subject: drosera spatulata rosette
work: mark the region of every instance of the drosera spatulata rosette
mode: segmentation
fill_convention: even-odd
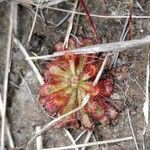
[[[48,63],[46,71],[44,73],[44,78],[45,82],[43,86],[41,86],[39,90],[40,98],[40,102],[49,114],[55,116],[60,116],[69,112],[79,106],[88,92],[91,96],[91,97],[87,104],[81,109],[75,113],[58,122],[58,123],[54,126],[58,128],[62,127],[77,128],[81,127],[89,130],[93,128],[95,123],[100,123],[104,125],[109,124],[111,120],[116,118],[118,113],[113,105],[109,103],[106,99],[112,95],[113,91],[113,77],[111,74],[107,75],[104,75],[102,79],[98,83],[96,86],[92,86],[92,82],[98,71],[102,63],[103,59],[97,58],[96,55],[76,55],[71,53],[71,49],[78,47],[85,46],[93,44],[93,39],[81,39],[79,42],[74,39],[69,39],[69,46],[70,52],[65,54],[64,56],[59,57],[54,60],[52,60]],[[58,51],[66,50],[63,48],[63,44],[64,43],[60,42],[56,44],[55,49]]]

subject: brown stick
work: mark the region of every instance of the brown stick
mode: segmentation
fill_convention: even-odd
[[[132,19],[133,5],[133,0],[130,0],[129,5],[129,19],[128,26],[129,30],[128,37],[130,41],[132,37]]]
[[[80,0],[80,2],[87,16],[87,18],[92,28],[91,28],[94,35],[96,39],[96,44],[99,40],[99,37],[96,30],[95,23],[93,21],[92,17],[91,17],[86,5],[84,1],[85,0]]]

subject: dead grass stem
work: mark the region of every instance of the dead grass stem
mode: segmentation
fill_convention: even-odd
[[[125,19],[129,18],[128,14],[127,16],[115,15],[102,15],[90,14],[91,17],[101,18],[108,19]],[[68,10],[55,7],[53,7],[45,6],[44,8],[48,8],[53,10],[69,13],[75,13],[71,10]],[[150,19],[150,16],[139,16],[133,15],[132,18],[135,19]],[[78,12],[76,10],[75,14],[82,15],[86,16],[86,13]],[[40,7],[42,10],[43,8],[44,7]]]
[[[132,50],[133,48],[142,47],[140,46],[150,45],[150,36],[147,36],[141,39],[132,40],[128,41],[122,41],[109,43],[103,44],[99,44],[91,46],[83,47],[75,49],[71,51],[73,53],[76,54],[92,54],[102,52],[115,52],[113,53],[121,52],[125,50]],[[50,55],[46,55],[33,57],[28,57],[25,59],[39,60],[37,59],[49,60],[49,59],[61,56],[70,51],[62,51],[60,52],[56,52]]]
[[[68,48],[68,43],[70,35],[73,25],[73,21],[75,14],[76,9],[78,4],[78,0],[75,0],[75,1],[72,11],[75,13],[72,13],[70,19],[69,17],[69,21],[68,28],[67,29],[65,38],[63,46],[64,48]]]
[[[1,127],[1,150],[4,150],[5,144],[5,129],[6,117],[6,113],[7,99],[8,83],[8,79],[10,71],[11,61],[11,54],[12,44],[13,28],[13,17],[14,9],[14,5],[13,1],[10,5],[10,9],[9,24],[8,36],[7,39],[8,39],[7,43],[6,58],[5,72],[4,76],[4,80],[3,95],[2,94],[3,102],[2,116]]]
[[[76,148],[87,147],[98,145],[110,144],[115,143],[126,141],[133,140],[133,137],[131,136],[129,137],[120,138],[116,139],[108,140],[103,141],[91,142],[84,144],[79,144],[75,146],[71,145],[72,146],[59,147],[55,148],[51,148],[43,149],[44,150],[66,150],[67,148],[67,150]]]
[[[33,62],[32,60],[27,60],[28,63],[32,69],[35,74],[35,75],[37,79],[41,85],[44,84],[43,78],[40,73],[36,66]],[[29,58],[30,57],[26,50],[17,38],[13,37],[15,38],[13,40],[16,45],[23,54],[25,58]]]

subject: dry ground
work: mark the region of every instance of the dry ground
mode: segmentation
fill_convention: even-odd
[[[39,84],[32,70],[24,58],[21,52],[14,46],[12,54],[12,62],[11,71],[9,77],[8,97],[7,106],[7,114],[10,126],[10,129],[17,149],[24,149],[27,142],[34,134],[36,126],[42,126],[50,121],[50,117],[46,114],[38,103],[38,91]],[[17,27],[18,31],[17,36],[28,52],[31,55],[35,54],[40,55],[50,54],[55,43],[61,40],[63,40],[66,34],[66,30],[68,25],[68,17],[60,26],[56,28],[56,24],[62,20],[67,14],[67,13],[50,9],[43,9],[44,21],[41,17],[41,9],[39,12],[39,17],[37,18],[30,44],[27,44],[28,37],[31,29],[36,9],[27,5],[19,4],[18,7],[18,23]],[[145,100],[145,92],[146,74],[146,67],[148,59],[149,45],[138,49],[125,51],[120,54],[118,61],[118,66],[122,65],[122,64],[126,66],[128,70],[128,74],[123,85],[118,82],[117,84],[122,87],[123,91],[125,91],[126,97],[130,105],[129,106],[131,120],[139,148],[139,150],[143,150],[143,143],[142,136],[144,121],[143,110],[143,104]],[[105,127],[96,126],[90,141],[100,141],[125,137],[132,136],[131,129],[129,125],[129,118],[127,114],[127,108],[121,112],[117,122]],[[9,25],[10,6],[10,2],[1,2],[0,5],[0,77],[0,89],[3,90],[4,73],[6,53],[8,29]],[[116,19],[98,18],[94,18],[98,32],[102,37],[102,43],[119,41],[123,28],[126,19]],[[95,14],[110,15],[127,15],[128,8],[127,5],[127,1],[105,0],[107,1],[99,0],[91,1],[89,0],[88,3],[91,13]],[[43,134],[43,147],[46,148],[70,145],[71,144],[70,140],[63,129],[50,129]],[[138,39],[150,34],[150,19],[133,19],[133,26],[132,39]],[[136,149],[134,140],[129,140],[129,141],[112,144],[107,144],[99,146],[95,146],[87,149],[107,150],[132,150]],[[77,25],[77,29],[76,36],[90,36],[91,34],[85,16],[81,16],[76,15],[74,19],[74,26],[72,32],[73,34]],[[135,1],[133,7],[133,15],[150,15],[150,1],[138,0],[138,1],[143,9],[142,11]],[[61,3],[55,6],[68,10],[72,8],[72,1]],[[149,126],[146,134],[145,143],[147,150],[150,150],[150,136],[149,132],[150,126]],[[42,68],[46,61],[39,60],[35,62],[42,75]],[[70,132],[75,139],[82,131],[80,130],[70,130]],[[118,100],[123,101],[123,94],[120,90],[116,88],[116,92],[120,98]],[[86,134],[84,134],[79,141],[79,143],[83,143]],[[8,142],[6,137],[6,149],[9,149]],[[79,16],[79,21],[76,26],[76,21]],[[34,144],[32,150],[36,149]]]

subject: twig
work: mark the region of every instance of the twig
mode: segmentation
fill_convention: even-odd
[[[40,136],[36,138],[36,146],[37,150],[42,150],[43,146],[42,140],[42,136]],[[36,133],[40,131],[41,127],[42,126],[36,126]]]
[[[80,18],[80,15],[77,15],[75,25],[74,23],[74,28],[73,35],[76,35],[77,31]],[[81,7],[77,8],[80,9],[80,8]]]
[[[43,127],[42,129],[31,138],[27,144],[27,147],[26,148],[28,149],[35,138],[42,134],[42,133],[48,129],[52,126],[56,124],[57,122],[66,117],[78,111],[84,107],[87,103],[90,98],[90,94],[87,94],[84,98],[81,104],[79,104],[81,105],[71,111],[57,118],[56,118]],[[107,62],[110,55],[107,55],[104,60],[98,73],[93,83],[93,86],[95,86],[100,78],[104,69],[105,66]]]
[[[128,9],[129,7],[129,15],[128,28],[129,29],[128,34],[128,39],[131,40],[132,36],[132,24],[133,20],[132,22],[133,18],[132,20],[133,8],[133,0],[129,0]]]
[[[94,131],[88,131],[87,135],[85,139],[84,144],[88,143],[90,139],[93,132]],[[82,149],[80,150],[85,150],[86,147],[82,147]]]
[[[33,8],[30,7],[27,7],[30,16],[31,15],[32,18],[32,14],[35,16],[36,13],[36,11],[35,12]],[[42,15],[40,16],[39,14],[37,14],[37,17],[43,21],[42,19],[43,19]],[[31,12],[32,14],[30,14]]]
[[[144,10],[141,5],[137,0],[135,0],[137,5],[140,9],[140,10],[144,12]]]
[[[95,38],[94,38],[96,42],[97,43],[98,43],[100,39],[99,40],[99,35],[97,33],[95,23],[93,21],[92,17],[90,16],[89,11],[86,5],[84,0],[80,0],[80,2],[86,14],[87,19],[91,27],[92,28],[90,28],[93,33],[93,34]]]
[[[59,3],[67,1],[68,0],[50,0],[50,2],[46,2],[46,4],[43,4],[42,7],[45,7],[59,4]],[[47,1],[48,1],[49,0],[47,0]]]
[[[139,149],[136,138],[134,132],[134,131],[131,120],[129,109],[127,107],[127,112],[129,124],[132,134],[134,141],[136,149],[136,150],[140,150]]]
[[[99,44],[91,46],[83,47],[75,49],[71,51],[73,53],[76,54],[89,54],[103,52],[121,52],[125,50],[128,50],[132,48],[136,48],[141,46],[150,45],[150,36],[147,36],[141,39],[126,41],[115,42],[111,43],[103,44]],[[51,55],[46,55],[34,57],[29,57],[25,59],[28,59],[36,60],[41,59],[49,59],[61,56],[70,51],[62,51],[60,52],[56,52]]]
[[[72,145],[76,145],[76,142],[69,131],[65,129],[64,130],[66,133],[68,137],[72,143]],[[75,150],[80,150],[77,148],[75,148]]]
[[[145,141],[145,135],[142,135],[143,148],[143,150],[146,150],[145,144],[146,146]]]
[[[123,16],[119,15],[102,15],[90,14],[91,17],[94,17],[108,19],[125,19],[129,18],[128,14],[127,16],[123,15],[125,16],[121,15]],[[46,6],[44,7],[40,7],[41,9],[46,8],[47,8],[58,11],[69,13],[73,13],[73,11],[72,10],[68,10],[55,7],[52,7]],[[133,15],[132,18],[135,19],[150,19],[150,16],[139,16]],[[76,10],[75,14],[83,15],[86,16],[86,13],[78,12]]]
[[[120,41],[124,41],[127,35],[128,31],[128,29],[126,32],[126,30],[128,23],[129,18],[127,18],[123,28],[122,34],[121,34],[119,42]],[[116,67],[117,62],[119,54],[119,52],[117,52],[116,54],[115,52],[112,62],[113,66]]]
[[[4,142],[5,132],[5,122],[6,114],[7,98],[8,82],[8,78],[10,70],[11,62],[10,58],[11,56],[11,46],[12,42],[13,28],[13,15],[14,9],[14,5],[13,1],[10,5],[10,13],[9,22],[10,20],[8,35],[7,50],[6,62],[5,71],[4,81],[3,94],[3,109],[2,114],[1,129],[1,150],[4,150],[5,140]]]
[[[37,68],[33,62],[32,60],[27,60],[28,63],[33,70],[37,79],[41,85],[44,83],[43,78],[40,74]],[[29,58],[30,57],[26,50],[17,38],[13,37],[15,38],[13,40],[17,47],[18,47],[25,57],[25,58]]]
[[[14,7],[13,20],[13,30],[16,37],[17,35],[17,25],[18,11],[18,5],[15,1],[14,3]]]
[[[32,25],[30,33],[28,39],[28,44],[30,42],[34,28],[36,21],[39,8],[40,4],[40,0],[38,0],[38,4],[36,10],[36,11]]]
[[[132,18],[132,8],[133,2],[134,1],[130,0],[129,4],[129,8],[128,12],[130,12],[128,14],[129,18],[127,18],[123,28],[123,30],[119,41],[124,41],[128,33],[129,34],[131,39],[131,32]],[[119,54],[119,52],[113,55],[115,56],[113,57],[111,67],[113,64],[113,67],[116,67],[117,62]]]
[[[145,144],[145,136],[146,132],[149,122],[149,88],[150,74],[150,67],[149,62],[150,64],[149,59],[149,55],[150,57],[149,53],[148,56],[147,68],[146,79],[146,92],[144,92],[145,94],[145,100],[143,108],[144,117],[145,121],[144,119],[145,123],[144,121],[144,126],[142,138],[143,142],[143,150],[145,150],[146,149]]]
[[[98,82],[100,78],[101,77],[106,64],[107,64],[107,62],[109,58],[112,54],[108,54],[106,55],[104,60],[98,73],[97,74],[97,75],[93,83],[93,86],[95,86]]]
[[[64,42],[63,47],[68,48],[68,43],[70,35],[73,25],[73,21],[75,14],[75,13],[72,13],[70,19],[69,18],[69,23],[66,34]],[[76,9],[78,4],[78,0],[75,0],[74,6],[72,10],[74,12],[75,12]]]
[[[96,142],[97,142],[97,141],[94,135],[92,133],[93,141]],[[98,147],[94,150],[99,150],[99,146],[97,145],[94,146]]]
[[[7,117],[6,118],[5,127],[6,133],[9,143],[10,148],[13,149],[15,147],[14,144],[14,143],[10,130]],[[2,97],[0,92],[0,111],[2,117],[3,106]]]
[[[85,130],[83,131],[79,134],[75,140],[76,143],[82,136],[86,131]]]
[[[69,16],[70,14],[69,12],[62,20],[55,25],[55,28],[59,27]]]
[[[96,145],[101,145],[115,143],[126,141],[131,140],[133,140],[133,137],[131,136],[129,137],[122,138],[109,140],[103,141],[91,142],[84,144],[79,144],[75,146],[71,145],[72,146],[59,147],[55,148],[51,148],[43,149],[44,150],[66,150],[67,148],[67,150],[75,148],[88,147]]]
[[[146,132],[146,131],[149,121],[149,88],[150,74],[150,66],[149,62],[150,64],[149,59],[149,53],[148,56],[147,68],[146,79],[146,90],[145,94],[146,94],[145,100],[143,108],[144,117],[145,121],[144,131],[143,132],[143,136]]]

